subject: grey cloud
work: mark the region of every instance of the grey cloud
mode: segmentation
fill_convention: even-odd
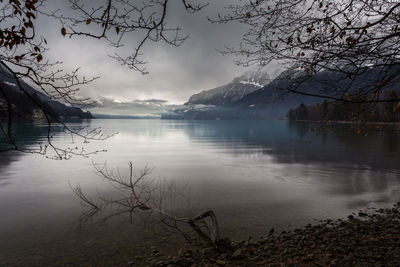
[[[151,104],[156,104],[160,105],[168,103],[168,101],[160,99],[146,99],[148,100],[144,100],[143,102]]]
[[[172,47],[162,43],[149,43],[143,51],[145,59],[149,62],[147,68],[151,73],[147,75],[142,75],[120,65],[108,56],[117,51],[102,41],[84,38],[78,39],[63,38],[60,34],[60,28],[57,24],[48,20],[44,20],[42,31],[48,38],[51,49],[49,56],[54,59],[63,61],[65,70],[70,70],[79,65],[85,77],[100,76],[98,80],[82,89],[81,93],[85,96],[104,97],[112,99],[118,98],[124,102],[129,102],[141,105],[133,99],[162,99],[172,103],[184,103],[193,94],[225,84],[247,70],[234,65],[232,57],[220,55],[216,50],[227,46],[238,44],[245,27],[237,24],[212,24],[207,20],[207,16],[215,16],[217,11],[237,0],[233,1],[209,1],[210,5],[197,14],[188,14],[182,7],[179,1],[172,1],[168,15],[169,24],[181,26],[191,37],[179,48]],[[125,46],[118,52],[125,53],[131,52],[136,42],[133,36],[124,40]],[[58,0],[63,5],[65,6],[65,1]],[[146,110],[145,104],[141,109]]]

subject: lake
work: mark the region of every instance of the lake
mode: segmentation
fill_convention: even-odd
[[[240,239],[261,235],[271,228],[284,229],[296,227],[327,218],[342,218],[353,212],[370,207],[389,207],[400,199],[400,130],[394,126],[384,130],[368,128],[366,136],[357,135],[352,124],[339,124],[332,128],[301,122],[277,121],[185,121],[163,120],[111,120],[92,120],[88,126],[92,128],[101,126],[106,134],[119,133],[104,141],[92,141],[87,144],[73,143],[69,135],[61,133],[54,137],[54,143],[61,147],[83,145],[89,151],[106,149],[107,152],[99,153],[87,158],[76,156],[66,161],[49,160],[39,155],[14,152],[0,154],[0,266],[83,265],[90,263],[96,265],[124,265],[136,254],[146,253],[153,246],[172,250],[179,246],[181,239],[167,233],[153,233],[158,230],[143,230],[143,223],[130,224],[129,217],[124,215],[110,222],[93,224],[80,230],[73,228],[83,208],[69,186],[79,184],[86,193],[94,198],[97,193],[115,192],[115,188],[98,176],[92,165],[106,163],[111,168],[119,168],[122,174],[126,174],[129,160],[139,172],[146,166],[152,168],[151,176],[157,179],[173,180],[180,185],[188,185],[192,210],[211,209],[215,211],[221,226],[222,235]],[[45,125],[20,125],[19,139],[27,147],[34,146],[45,138]]]

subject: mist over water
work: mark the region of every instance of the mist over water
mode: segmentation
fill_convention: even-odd
[[[84,191],[93,196],[99,193],[106,194],[116,189],[96,174],[92,163],[101,164],[105,162],[111,168],[119,168],[122,174],[127,173],[128,162],[132,161],[138,171],[146,165],[153,168],[152,177],[159,179],[173,179],[179,184],[187,184],[190,189],[190,205],[195,210],[209,208],[215,211],[220,222],[223,235],[239,238],[266,233],[270,227],[281,229],[315,222],[323,218],[338,218],[363,208],[389,206],[400,200],[400,133],[398,129],[371,132],[367,137],[357,136],[349,125],[342,125],[333,130],[321,129],[316,132],[311,130],[314,126],[305,123],[282,121],[180,121],[158,120],[91,120],[90,127],[102,126],[105,133],[119,133],[105,141],[93,141],[86,145],[87,150],[107,149],[108,152],[94,155],[90,158],[75,157],[67,161],[48,160],[38,155],[11,152],[0,154],[0,239],[5,241],[1,247],[0,258],[9,260],[18,248],[29,248],[26,257],[34,257],[36,249],[47,246],[62,235],[63,243],[54,249],[64,250],[65,257],[72,257],[76,251],[67,249],[74,246],[85,247],[84,240],[95,240],[98,235],[112,237],[113,242],[125,247],[130,246],[124,231],[110,231],[100,226],[91,232],[70,235],[73,224],[82,210],[79,201],[68,186],[80,183]],[[30,147],[46,136],[45,127],[30,125],[20,137]],[[55,143],[60,146],[71,146],[70,136],[61,133],[55,137]],[[118,225],[129,228],[129,219],[121,218]],[[90,247],[94,251],[99,250],[102,246],[100,242]],[[30,236],[28,244],[25,239],[34,229],[35,237]]]

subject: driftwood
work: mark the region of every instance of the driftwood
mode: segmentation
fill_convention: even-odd
[[[208,210],[208,211],[198,216],[193,219],[188,221],[189,224],[193,229],[203,240],[208,241],[214,244],[215,244],[220,240],[219,233],[219,228],[217,220],[215,213],[211,210]],[[204,221],[208,216],[211,220],[211,225],[207,224],[207,229],[209,233],[209,236],[203,232],[201,228],[195,223],[198,222],[204,222]]]

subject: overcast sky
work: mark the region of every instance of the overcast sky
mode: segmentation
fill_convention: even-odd
[[[81,73],[87,77],[99,75],[99,79],[82,89],[82,93],[94,97],[104,97],[115,99],[120,102],[153,99],[164,99],[170,104],[181,104],[187,101],[192,94],[224,84],[248,70],[242,67],[235,66],[232,56],[223,56],[216,50],[239,43],[245,27],[238,24],[226,24],[222,25],[212,24],[207,20],[207,16],[215,16],[217,12],[223,10],[224,6],[229,5],[234,0],[210,1],[209,5],[197,14],[188,14],[183,7],[180,0],[174,0],[169,7],[167,20],[171,26],[179,25],[191,36],[180,48],[172,47],[162,43],[149,43],[143,51],[145,58],[148,62],[147,68],[150,73],[147,75],[143,75],[119,64],[108,56],[116,52],[116,48],[110,47],[106,42],[102,41],[84,38],[65,38],[60,35],[60,26],[48,20],[43,22],[42,28],[50,46],[49,58],[64,61],[65,69],[71,69],[77,66],[81,67]],[[56,0],[58,1],[49,1],[48,5],[52,8],[56,7],[65,8],[68,1]],[[133,49],[135,41],[133,35],[124,40],[125,49]],[[100,0],[93,0],[96,4]]]

